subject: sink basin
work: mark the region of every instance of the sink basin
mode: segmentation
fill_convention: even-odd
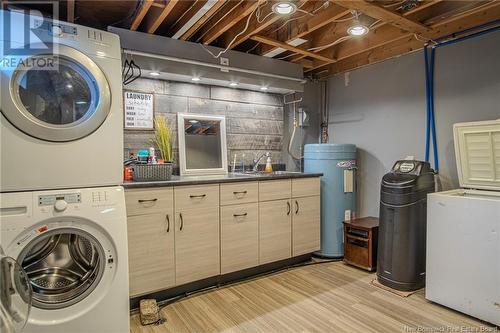
[[[262,171],[246,171],[248,172],[241,173],[237,173],[238,175],[245,176],[265,177],[267,176],[280,175],[300,174],[300,172],[290,171],[274,171],[270,173]]]

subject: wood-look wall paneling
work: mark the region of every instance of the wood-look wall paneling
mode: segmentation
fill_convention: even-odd
[[[173,143],[174,163],[178,160],[178,147],[176,113],[186,113],[216,115],[225,115],[227,127],[228,161],[232,163],[234,154],[238,154],[238,161],[244,160],[245,164],[251,164],[254,158],[270,150],[273,163],[283,163],[284,109],[281,95],[205,85],[141,78],[124,87],[125,91],[130,90],[155,94],[155,113],[164,115],[172,127],[174,139]],[[133,131],[125,130],[124,141],[125,157],[132,152],[153,146],[154,131]]]

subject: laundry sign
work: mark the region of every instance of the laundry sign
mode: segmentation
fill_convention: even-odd
[[[124,123],[125,129],[139,129],[143,130],[154,129],[154,94],[129,91],[124,91]]]

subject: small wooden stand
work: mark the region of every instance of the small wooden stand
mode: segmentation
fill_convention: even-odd
[[[374,217],[366,217],[344,222],[344,262],[369,271],[373,271],[376,270],[377,251],[377,244],[379,220]]]

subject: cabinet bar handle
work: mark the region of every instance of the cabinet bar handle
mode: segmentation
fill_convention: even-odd
[[[166,232],[168,233],[170,229],[170,221],[169,214],[166,214],[167,229]]]
[[[241,217],[249,215],[247,214],[249,213],[244,213],[242,214],[233,214],[234,217]]]
[[[299,210],[299,204],[297,200],[295,200],[296,208],[295,214],[298,214]]]
[[[203,195],[190,195],[190,198],[202,198],[206,197],[206,194],[201,194]]]
[[[245,191],[234,191],[233,193],[234,195],[241,194],[247,194],[247,193],[246,189]]]
[[[183,227],[183,218],[182,213],[179,213],[180,221],[180,229],[178,230],[182,231]]]
[[[289,201],[287,201],[287,215],[290,215],[291,211],[291,205]]]
[[[155,202],[159,199],[155,198],[153,199],[139,199],[138,202],[140,203],[151,202]]]

